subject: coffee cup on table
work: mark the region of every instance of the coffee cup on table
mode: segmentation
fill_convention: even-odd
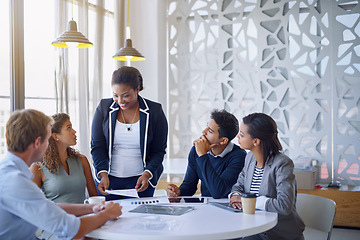
[[[248,214],[255,214],[256,198],[256,194],[250,193],[241,193],[241,199],[242,203],[243,213]]]
[[[102,204],[103,202],[104,200],[105,202],[105,196],[91,196],[93,197],[89,197],[89,198],[84,200],[84,203],[87,204]]]

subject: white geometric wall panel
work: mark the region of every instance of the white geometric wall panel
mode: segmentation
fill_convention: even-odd
[[[213,108],[225,109],[235,114],[239,121],[246,115],[253,112],[263,112],[272,116],[278,124],[279,134],[284,150],[296,163],[306,160],[318,160],[321,171],[322,182],[337,180],[347,184],[360,184],[359,165],[360,161],[360,1],[305,0],[301,1],[267,0],[168,0],[169,96],[169,158],[186,158],[194,139],[199,137],[208,120],[209,113]]]

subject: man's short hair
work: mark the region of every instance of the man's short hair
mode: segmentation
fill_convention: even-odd
[[[21,153],[25,151],[30,144],[34,142],[37,137],[41,137],[41,143],[45,141],[48,133],[47,129],[48,125],[53,123],[53,119],[50,117],[39,111],[31,109],[26,109],[24,110],[18,110],[12,113],[6,124],[6,137],[7,147],[8,151]]]
[[[210,118],[214,120],[217,124],[219,128],[218,130],[220,139],[222,137],[226,137],[229,139],[229,143],[232,139],[236,138],[235,137],[239,131],[239,123],[236,117],[232,114],[228,112],[224,109],[220,110],[214,109],[211,113]]]

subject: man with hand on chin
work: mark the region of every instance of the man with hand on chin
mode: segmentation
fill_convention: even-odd
[[[226,198],[236,180],[244,165],[244,160],[247,153],[238,146],[230,142],[237,134],[239,130],[239,123],[235,116],[225,110],[215,110],[211,111],[210,119],[206,127],[202,132],[202,136],[193,142],[193,146],[188,157],[188,167],[183,181],[180,187],[170,183],[167,187],[167,194],[169,197],[186,196],[191,196],[195,194],[199,180],[201,180],[201,195],[206,197],[221,198]]]

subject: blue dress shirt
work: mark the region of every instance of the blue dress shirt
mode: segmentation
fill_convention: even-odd
[[[60,238],[69,239],[73,238],[79,230],[80,224],[80,219],[73,215],[68,214],[54,203],[46,198],[43,193],[37,185],[31,181],[33,175],[24,161],[12,153],[8,152],[4,159],[0,163],[0,239],[36,239],[35,234],[36,229],[40,228],[52,233]]]

